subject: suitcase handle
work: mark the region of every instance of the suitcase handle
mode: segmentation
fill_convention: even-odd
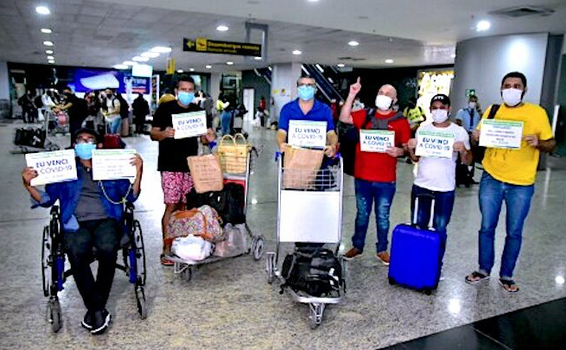
[[[426,197],[431,198],[431,210],[430,217],[428,225],[428,228],[433,228],[433,222],[435,214],[435,196],[430,194],[422,194],[415,196],[415,203],[413,216],[412,221],[412,225],[417,226],[418,209],[419,197],[423,197],[422,198]]]

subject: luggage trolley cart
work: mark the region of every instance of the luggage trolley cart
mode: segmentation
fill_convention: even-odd
[[[276,252],[267,252],[266,261],[267,281],[270,285],[277,279],[293,300],[300,303],[309,304],[309,324],[313,330],[321,324],[326,304],[338,304],[341,300],[341,291],[345,292],[346,265],[342,257],[339,253],[341,238],[343,177],[343,159],[339,157],[338,164],[327,169],[322,169],[310,175],[300,171],[284,168],[281,159],[278,155],[278,207]],[[298,291],[285,285],[285,279],[278,267],[279,258],[282,243],[322,243],[336,245],[335,254],[339,260],[342,268],[342,278],[337,293],[323,297],[312,296],[302,291]],[[307,189],[291,189],[289,183],[303,183],[311,181]],[[305,180],[304,176],[310,176],[310,180]]]
[[[53,112],[48,111],[44,119],[44,125],[38,128],[33,129],[33,128],[20,129],[16,130],[16,134],[14,142],[16,148],[9,152],[13,154],[21,154],[34,153],[46,151],[56,151],[62,149],[50,136],[55,135],[50,132],[54,128],[53,119]]]
[[[246,253],[230,257],[221,257],[211,256],[203,260],[197,261],[186,261],[176,256],[173,255],[166,257],[170,260],[174,262],[174,274],[180,274],[185,281],[190,282],[193,275],[193,268],[202,265],[216,262],[241,256],[245,254],[250,254],[255,261],[259,261],[263,255],[264,249],[264,239],[262,235],[254,235],[250,227],[247,223],[235,225],[238,230],[245,230],[250,240],[249,246]],[[244,185],[244,213],[247,213],[249,182],[251,171],[251,165],[252,152],[256,151],[252,149],[247,152],[246,164],[244,172],[238,174],[234,173],[223,173],[225,183],[233,182]]]

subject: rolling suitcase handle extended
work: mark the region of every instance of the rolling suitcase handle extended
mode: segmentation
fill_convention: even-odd
[[[414,226],[418,226],[417,220],[418,216],[418,211],[419,207],[418,205],[419,201],[419,197],[427,197],[431,198],[431,208],[429,221],[428,225],[428,229],[430,229],[434,230],[433,225],[435,213],[435,197],[432,195],[428,194],[425,194],[421,195],[417,195],[415,198],[415,202],[414,211],[411,224]]]

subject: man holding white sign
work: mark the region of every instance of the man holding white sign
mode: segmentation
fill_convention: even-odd
[[[74,147],[77,158],[76,163],[77,175],[75,180],[63,182],[51,183],[45,186],[44,192],[32,185],[33,180],[40,177],[36,168],[26,167],[22,174],[23,184],[32,197],[33,207],[50,207],[59,199],[61,211],[62,230],[65,248],[70,262],[75,282],[87,309],[82,325],[93,334],[102,334],[108,326],[111,316],[105,308],[113,282],[117,253],[123,233],[122,218],[124,201],[134,202],[140,194],[143,161],[139,155],[130,156],[130,164],[136,168],[136,175],[132,185],[129,180],[94,181],[92,175],[92,154],[95,149],[103,147],[100,138],[94,130],[79,129],[75,138]],[[90,266],[94,246],[98,262],[98,273],[95,281]]]
[[[206,119],[206,113],[194,102],[195,94],[195,82],[190,76],[180,76],[175,91],[178,99],[162,103],[155,112],[151,132],[151,139],[159,142],[158,169],[161,173],[161,182],[164,195],[165,208],[162,220],[162,233],[164,239],[168,222],[174,210],[181,210],[186,202],[186,195],[192,187],[192,180],[188,169],[187,157],[198,155],[198,137],[203,135],[203,142],[212,142],[216,137],[211,127],[211,121]],[[164,257],[162,252],[161,259],[161,265],[172,266],[172,262]]]
[[[409,155],[414,162],[418,162],[417,173],[411,192],[411,217],[414,217],[414,203],[418,196],[419,200],[417,219],[417,224],[421,227],[427,227],[430,219],[430,215],[434,215],[433,226],[441,239],[441,261],[445,251],[447,236],[447,226],[450,221],[455,199],[456,179],[455,181],[456,163],[458,157],[463,164],[470,164],[472,160],[472,155],[467,131],[462,127],[450,121],[449,117],[451,105],[449,97],[443,94],[437,94],[431,100],[430,110],[433,122],[429,124],[421,124],[416,133],[416,138],[409,140],[408,145]],[[431,203],[433,197],[435,201],[434,214],[431,213]]]
[[[551,152],[556,145],[547,115],[544,109],[536,105],[523,102],[524,95],[527,91],[527,79],[521,72],[510,72],[502,79],[501,88],[502,105],[493,105],[486,111],[480,124],[473,134],[473,140],[488,145],[482,164],[484,168],[479,191],[479,202],[482,219],[479,235],[479,268],[465,278],[466,282],[473,284],[488,279],[494,264],[495,251],[494,246],[495,233],[503,201],[506,203],[506,239],[501,261],[500,284],[507,292],[518,292],[519,288],[512,278],[521,247],[523,226],[530,209],[540,152]],[[492,109],[496,110],[495,114],[491,113]],[[487,130],[490,134],[486,135]]]

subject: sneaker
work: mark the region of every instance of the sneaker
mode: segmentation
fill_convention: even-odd
[[[92,313],[92,325],[91,334],[96,335],[103,334],[106,330],[111,320],[111,314],[105,309],[101,311],[96,311]]]
[[[92,330],[92,313],[89,311],[87,311],[85,315],[81,324],[82,327],[88,330]]]
[[[344,260],[349,261],[361,255],[363,253],[360,250],[354,247],[353,247],[343,256]]]
[[[390,263],[390,256],[388,252],[386,251],[382,251],[384,252],[380,252],[376,255],[379,261],[380,260],[384,265],[388,266]]]

